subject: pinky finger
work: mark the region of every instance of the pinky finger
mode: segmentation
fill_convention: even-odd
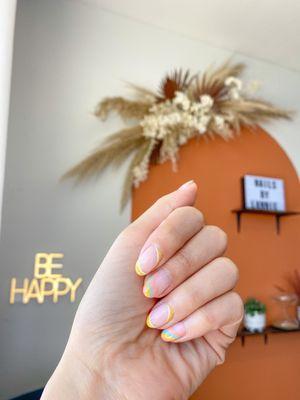
[[[162,331],[161,336],[164,341],[173,342],[184,342],[207,335],[209,333],[219,329],[225,334],[235,337],[239,324],[243,317],[243,303],[239,295],[234,292],[229,292],[206,304],[191,314],[185,319]]]

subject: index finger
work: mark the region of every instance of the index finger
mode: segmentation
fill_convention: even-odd
[[[149,236],[167,217],[171,212],[180,207],[193,205],[196,199],[197,189],[197,185],[192,179],[179,187],[179,189],[164,196],[159,199],[148,209],[129,226],[129,229],[138,236],[137,241],[143,246]]]

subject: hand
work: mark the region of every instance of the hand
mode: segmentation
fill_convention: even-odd
[[[243,315],[243,305],[239,296],[232,291],[237,281],[238,273],[235,264],[230,260],[221,256],[226,248],[226,234],[215,226],[205,226],[202,213],[193,207],[197,190],[195,182],[188,182],[176,191],[163,197],[121,233],[112,246],[94,277],[79,306],[65,352],[60,363],[46,387],[42,399],[107,399],[152,400],[187,399],[196,389],[215,366],[223,362],[226,349],[235,338],[238,327]]]

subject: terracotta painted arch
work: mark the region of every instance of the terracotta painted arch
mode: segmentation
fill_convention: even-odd
[[[173,172],[170,163],[151,166],[148,180],[133,192],[132,220],[138,216],[160,196],[175,189],[187,180],[194,179],[200,188],[196,205],[205,215],[206,223],[220,226],[228,233],[229,243],[227,254],[236,262],[240,270],[240,280],[237,289],[242,297],[255,296],[267,303],[269,321],[275,316],[276,308],[271,298],[276,293],[273,285],[283,283],[283,275],[288,271],[300,267],[300,216],[282,218],[280,236],[276,232],[274,218],[270,216],[248,215],[242,217],[241,233],[237,232],[235,215],[230,211],[242,206],[241,186],[240,179],[244,174],[252,174],[283,178],[285,181],[287,210],[300,210],[300,190],[299,179],[293,165],[279,144],[266,132],[259,127],[254,133],[246,128],[233,140],[227,142],[219,138],[213,140],[195,139],[181,148],[178,172]],[[265,346],[261,337],[248,338],[243,349],[237,339],[228,352],[227,362],[216,369],[191,399],[220,400],[235,399],[254,400],[292,400],[300,398],[300,333],[273,335]]]

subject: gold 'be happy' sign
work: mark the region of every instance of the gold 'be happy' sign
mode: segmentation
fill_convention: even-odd
[[[35,255],[34,274],[34,278],[30,280],[27,278],[23,279],[22,285],[17,285],[17,279],[12,277],[10,291],[10,303],[14,304],[16,299],[16,295],[22,295],[22,303],[26,304],[34,299],[39,303],[43,303],[46,298],[52,298],[53,302],[57,303],[59,299],[64,296],[70,296],[70,301],[74,303],[76,296],[76,292],[82,281],[82,277],[74,281],[69,278],[65,277],[61,274],[57,273],[56,269],[62,269],[63,265],[55,262],[56,259],[61,259],[65,256],[61,253],[38,253]]]

